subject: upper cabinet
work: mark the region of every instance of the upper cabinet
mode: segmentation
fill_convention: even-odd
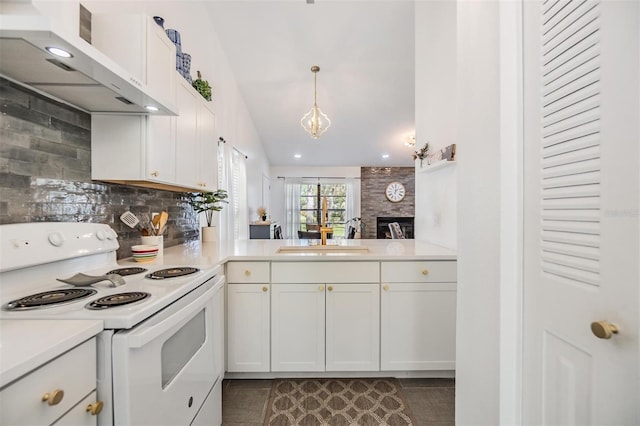
[[[133,116],[106,114],[92,114],[92,179],[152,188],[180,191],[212,191],[217,189],[217,146],[218,138],[215,123],[215,115],[207,103],[189,84],[176,73],[178,80],[177,94],[178,116],[174,117],[146,116]],[[123,153],[114,161],[113,152]]]
[[[176,104],[176,80],[181,77],[175,72],[176,64],[176,48],[164,31],[151,17],[144,15],[129,15],[93,14],[91,23],[92,45],[119,64],[134,76],[141,84],[145,85],[153,92],[163,97],[163,101],[169,104]]]

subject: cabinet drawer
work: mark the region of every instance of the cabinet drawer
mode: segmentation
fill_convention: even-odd
[[[270,281],[269,276],[269,262],[227,262],[227,279],[229,283],[267,283]]]
[[[379,262],[351,262],[274,262],[272,265],[272,283],[375,283],[379,282]]]
[[[383,283],[388,282],[457,282],[457,270],[456,268],[457,262],[453,261],[400,261],[394,262],[389,261],[381,263],[381,280]]]
[[[83,400],[79,403],[70,411],[64,415],[65,416],[55,423],[55,426],[95,426],[97,423],[97,419],[98,415],[93,415],[86,409],[97,401],[96,392],[94,391]]]
[[[25,425],[50,424],[60,417],[96,388],[96,348],[95,337],[33,371],[0,391],[0,425]],[[52,392],[57,389],[64,391],[64,395],[59,403],[55,405],[48,405],[47,401],[42,401],[43,395]]]

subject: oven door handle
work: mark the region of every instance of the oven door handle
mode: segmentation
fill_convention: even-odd
[[[137,330],[128,336],[127,340],[129,348],[139,348],[143,346],[165,333],[172,328],[186,322],[209,303],[213,294],[220,289],[220,285],[215,285],[199,296],[197,296],[195,300],[160,322],[143,330]]]

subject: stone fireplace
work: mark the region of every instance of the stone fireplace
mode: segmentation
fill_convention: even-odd
[[[389,223],[398,222],[406,239],[414,239],[414,217],[377,217],[376,228],[376,239],[387,239],[391,238],[389,227]]]

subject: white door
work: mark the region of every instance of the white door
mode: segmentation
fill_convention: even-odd
[[[295,371],[300,372],[325,370],[325,284],[272,284],[272,338],[271,371]]]
[[[380,300],[379,291],[380,287],[379,283],[361,284],[328,284],[326,296],[326,371],[378,371],[380,367],[379,361],[380,347]]]
[[[639,149],[639,79],[640,1],[583,1],[547,0],[524,3],[524,204],[524,302],[523,419],[525,424],[570,425],[640,424],[639,409],[638,307],[639,303]],[[618,332],[607,339],[597,337],[590,327],[599,320],[617,326]]]

